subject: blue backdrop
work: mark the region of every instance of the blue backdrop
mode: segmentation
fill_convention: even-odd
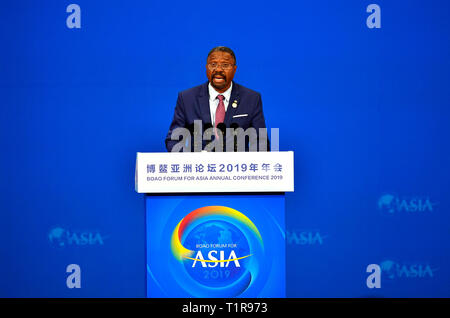
[[[0,5],[0,166],[1,260],[0,297],[145,297],[146,288],[144,196],[134,192],[134,168],[136,152],[165,152],[164,141],[173,113],[178,92],[205,82],[206,53],[217,44],[231,47],[237,56],[236,82],[262,93],[266,122],[269,128],[280,128],[280,150],[295,150],[295,192],[286,196],[287,259],[287,297],[450,297],[449,141],[450,131],[450,4],[447,0],[299,1],[262,2],[258,1],[97,1],[73,0],[81,9],[81,28],[67,28],[68,1],[2,1]],[[368,289],[366,266],[378,263],[382,269],[381,288]],[[67,288],[66,266],[77,263],[81,269],[81,288]],[[368,28],[366,7],[375,2],[381,9],[381,28]]]

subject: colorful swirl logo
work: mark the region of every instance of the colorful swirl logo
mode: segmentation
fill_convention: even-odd
[[[176,265],[176,274],[180,285],[192,295],[198,297],[235,297],[241,295],[250,288],[257,277],[264,255],[264,245],[260,232],[252,221],[242,213],[229,207],[221,206],[208,206],[194,210],[184,217],[176,226],[171,237],[171,249]]]

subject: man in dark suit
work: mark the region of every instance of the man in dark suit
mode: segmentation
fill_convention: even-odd
[[[234,128],[238,127],[243,129],[254,128],[259,139],[260,137],[260,128],[266,128],[262,105],[261,95],[256,92],[234,82],[233,78],[236,71],[236,58],[234,53],[231,49],[221,46],[212,49],[209,53],[207,58],[206,73],[208,82],[179,93],[172,122],[165,141],[167,150],[172,152],[173,146],[180,142],[178,139],[172,140],[172,133],[177,128],[188,128],[193,126],[194,122],[199,120],[207,127],[220,128],[223,132],[225,127],[230,128]],[[203,141],[201,149],[205,148],[207,142]],[[245,150],[250,149],[246,140]],[[214,130],[216,138],[218,135],[217,130]]]

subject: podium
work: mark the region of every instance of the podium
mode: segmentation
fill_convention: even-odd
[[[230,298],[234,297],[251,298],[285,298],[285,192],[294,191],[294,175],[293,152],[195,152],[191,153],[138,153],[136,163],[135,186],[137,192],[145,194],[146,232],[147,298]]]

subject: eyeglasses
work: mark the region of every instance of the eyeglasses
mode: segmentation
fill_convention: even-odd
[[[214,70],[218,68],[220,66],[223,70],[227,70],[231,68],[231,67],[235,65],[233,64],[227,64],[229,63],[222,64],[215,63],[211,63],[207,64],[207,65],[210,70]]]

